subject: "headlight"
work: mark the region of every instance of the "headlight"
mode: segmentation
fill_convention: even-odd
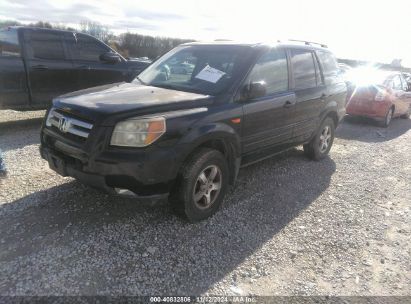
[[[52,123],[51,125],[51,119],[54,115],[54,109],[50,109],[50,110],[47,116],[46,121],[45,123],[47,127],[51,127]]]
[[[112,135],[110,144],[114,146],[143,147],[148,146],[154,142],[163,135],[166,131],[166,123],[164,117],[152,117],[150,118],[140,118],[130,119],[117,123],[115,127]]]

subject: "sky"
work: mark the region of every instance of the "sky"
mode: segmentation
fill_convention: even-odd
[[[133,32],[157,36],[165,36],[209,41],[217,39],[229,39],[255,42],[259,41],[267,42],[290,39],[299,39],[325,43],[340,58],[359,59],[389,63],[396,58],[402,59],[402,64],[411,68],[411,13],[409,0],[365,0],[296,0],[276,1],[254,0],[250,1],[216,0],[89,0],[85,1],[51,0],[0,0],[0,19],[15,20],[23,22],[35,22],[39,20],[69,25],[79,29],[79,23],[84,20],[96,21],[108,26],[114,33]]]

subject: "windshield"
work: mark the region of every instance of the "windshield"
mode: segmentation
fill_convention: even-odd
[[[171,51],[159,59],[140,74],[138,78],[143,84],[160,87],[210,95],[215,95],[225,90],[233,83],[245,57],[246,53],[250,51],[250,48],[242,46],[196,45],[198,46],[187,46],[179,47]]]

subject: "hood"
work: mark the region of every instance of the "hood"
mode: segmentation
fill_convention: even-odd
[[[145,114],[149,114],[161,111],[169,111],[204,106],[212,103],[212,96],[206,95],[142,85],[134,82],[135,83],[120,83],[96,87],[67,94],[56,98],[53,102],[53,106],[82,117],[94,120],[98,120],[114,114],[129,114],[134,115]]]

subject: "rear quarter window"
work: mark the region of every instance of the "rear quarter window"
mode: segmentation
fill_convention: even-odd
[[[318,51],[316,51],[318,57],[321,65],[324,78],[326,84],[330,84],[338,82],[342,81],[341,80],[341,79],[339,71],[338,63],[334,55],[328,52]]]
[[[15,30],[11,30],[5,29],[7,30],[0,30],[0,56],[2,57],[6,57],[11,56],[13,57],[20,56],[20,44],[19,46],[17,31]]]

